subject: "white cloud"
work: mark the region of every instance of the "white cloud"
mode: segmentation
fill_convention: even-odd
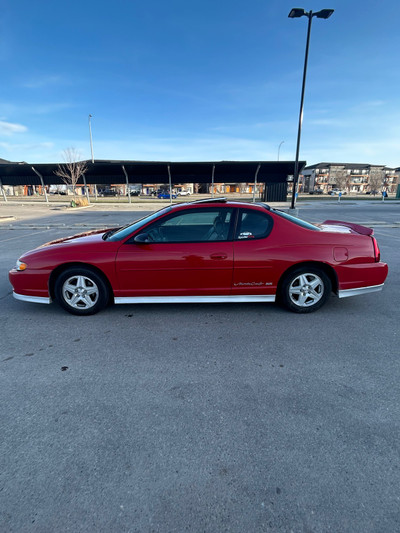
[[[117,159],[157,161],[210,161],[233,160],[254,161],[263,160],[276,160],[279,142],[270,142],[258,139],[248,139],[241,137],[218,136],[212,137],[183,138],[179,137],[163,138],[158,137],[134,138],[127,140],[113,140],[94,143],[94,151],[95,159]],[[280,160],[292,159],[293,155],[288,156],[290,147],[293,154],[295,149],[288,144],[282,146]],[[285,153],[284,147],[288,148]],[[88,157],[87,150],[85,157]]]
[[[48,102],[40,103],[29,101],[19,101],[18,104],[9,102],[0,102],[0,117],[19,116],[29,117],[31,115],[43,115],[52,114],[75,107],[75,104],[70,102]]]
[[[0,134],[8,136],[18,133],[24,133],[28,130],[26,126],[20,124],[7,122],[3,121],[0,121]]]
[[[0,142],[0,148],[7,152],[11,154],[16,154],[17,158],[22,160],[29,159],[26,155],[31,153],[33,151],[45,149],[52,149],[54,145],[50,142],[39,142],[35,143],[15,144],[3,142]]]
[[[384,106],[387,103],[383,100],[371,100],[373,101],[368,101],[360,103],[359,107],[361,108],[365,107],[366,108],[372,108]]]
[[[307,143],[301,151],[300,159],[306,159],[308,164],[313,164],[324,161],[337,162],[376,164],[380,164],[392,167],[398,167],[400,163],[399,150],[399,145],[397,141],[391,138],[382,139],[378,141],[366,140],[343,140],[331,138],[333,139],[326,139],[322,142]]]
[[[74,107],[74,105],[70,103],[64,102],[57,103],[53,103],[33,104],[27,106],[27,112],[33,115],[41,115],[52,114]]]
[[[313,119],[309,120],[309,124],[311,125],[322,126],[328,126],[335,127],[338,126],[343,128],[344,124],[343,120],[339,119],[330,118],[326,118],[324,119]]]
[[[25,81],[22,85],[23,87],[33,89],[37,89],[45,87],[51,85],[56,85],[63,84],[65,81],[63,77],[59,75],[44,75],[42,76],[38,76],[29,80]]]

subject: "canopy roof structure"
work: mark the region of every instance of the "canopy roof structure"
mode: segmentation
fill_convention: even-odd
[[[109,161],[98,160],[93,163],[86,160],[87,170],[84,176],[85,184],[107,184],[136,183],[147,184],[151,183],[162,184],[169,183],[170,175],[172,183],[229,183],[252,182],[257,178],[257,182],[271,184],[286,183],[288,177],[294,173],[294,162],[254,161],[185,162]],[[0,162],[0,185],[16,186],[21,185],[55,185],[63,183],[62,179],[54,173],[58,167],[58,163],[40,164]],[[299,162],[299,169],[304,168],[305,162]],[[77,183],[84,183],[83,179]]]

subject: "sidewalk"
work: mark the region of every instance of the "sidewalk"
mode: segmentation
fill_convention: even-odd
[[[136,200],[129,204],[128,202],[108,201],[91,201],[90,206],[71,208],[69,201],[50,201],[47,204],[44,199],[30,200],[27,196],[26,199],[13,199],[6,202],[0,200],[0,215],[8,215],[10,211],[29,208],[36,211],[42,210],[47,213],[50,211],[56,211],[77,212],[84,209],[103,210],[148,211],[156,211],[169,206],[170,200],[147,200],[141,201]],[[188,200],[179,201],[173,200],[172,205],[178,205],[198,201],[212,199],[207,197],[202,197],[194,199],[193,196]],[[290,201],[285,202],[269,202],[268,205],[277,208],[290,208]],[[234,198],[230,196],[225,198],[229,201],[243,201],[247,203],[252,203],[252,199],[240,197]]]
[[[91,229],[120,226],[128,223],[145,215],[169,206],[169,201],[150,201],[126,203],[110,202],[93,204],[80,208],[71,208],[67,202],[48,203],[33,201],[34,202],[25,201],[21,202],[13,201],[5,203],[0,201],[0,230],[15,229],[48,229],[52,228],[65,229],[72,229],[77,231],[81,228],[86,229]],[[288,210],[289,202],[283,203],[274,203],[273,207]],[[178,202],[182,205],[187,202]],[[176,201],[171,205],[177,205]]]

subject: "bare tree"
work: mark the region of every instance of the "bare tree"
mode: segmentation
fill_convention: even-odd
[[[80,157],[80,153],[74,148],[68,148],[63,152],[64,164],[59,164],[57,170],[54,171],[55,174],[62,179],[67,186],[71,186],[73,192],[74,198],[74,202],[76,199],[76,186],[78,181],[80,177],[84,175],[87,170],[87,165],[85,161],[79,161]]]
[[[371,167],[369,172],[368,183],[371,193],[375,195],[383,186],[386,178],[386,175],[383,167]]]
[[[350,177],[347,170],[343,167],[332,167],[330,174],[331,178],[333,178],[335,183],[336,188],[345,191],[349,188],[350,184]]]

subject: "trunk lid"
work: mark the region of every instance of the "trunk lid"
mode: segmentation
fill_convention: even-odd
[[[372,228],[353,223],[335,220],[327,220],[320,224],[319,226],[322,231],[344,233],[355,233],[363,235],[372,236],[374,232]]]

